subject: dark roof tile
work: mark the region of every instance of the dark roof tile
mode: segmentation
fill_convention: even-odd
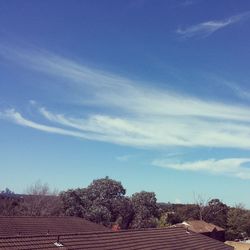
[[[86,220],[81,218],[73,217],[67,216],[69,217],[28,217],[22,216],[18,217],[14,216],[9,216],[5,217],[0,217],[0,236],[15,236],[19,235],[50,234],[55,234],[72,233],[90,231],[97,231],[110,230],[103,226]]]
[[[86,232],[74,234],[68,234],[60,235],[59,242],[63,244],[63,247],[57,247],[53,244],[57,241],[57,235],[6,237],[0,238],[0,249],[18,250],[41,249],[57,249],[61,250],[78,249],[85,250],[83,249],[96,250],[121,250],[119,249],[128,250],[178,250],[182,249],[187,250],[232,250],[233,248],[219,241],[217,241],[206,236],[191,232],[187,232],[184,228],[178,227],[169,227],[171,228],[135,230],[124,230],[116,232],[108,231],[104,231]]]

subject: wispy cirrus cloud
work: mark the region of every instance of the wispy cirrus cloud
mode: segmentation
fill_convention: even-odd
[[[240,98],[244,100],[250,100],[250,91],[245,89],[245,88],[242,87],[238,84],[237,83],[225,80],[220,80],[221,84],[225,85],[227,87],[232,90],[234,94],[238,96]]]
[[[133,155],[128,154],[126,155],[121,155],[116,157],[116,160],[123,162],[127,162],[128,161],[135,156]]]
[[[143,142],[143,138],[139,138],[131,136],[123,136],[124,131],[113,130],[112,132],[112,127],[114,130],[114,126],[109,126],[107,129],[106,123],[102,124],[102,121],[105,121],[105,117],[101,117],[95,116],[89,119],[85,120],[85,124],[81,127],[80,131],[67,128],[62,128],[57,126],[47,125],[41,124],[25,118],[22,114],[13,109],[8,109],[3,112],[0,112],[0,118],[8,120],[22,126],[34,129],[48,133],[56,134],[78,138],[88,140],[100,141],[105,142],[113,143],[123,145],[138,146],[142,146],[148,144],[145,142]],[[76,124],[76,127],[80,125]],[[69,126],[72,127],[72,125]]]
[[[128,145],[134,147],[162,147],[173,146],[196,147],[200,146],[205,147],[239,148],[250,149],[250,143],[248,139],[250,134],[249,126],[225,122],[227,124],[217,121],[215,122],[185,117],[181,118],[173,117],[152,117],[148,118],[134,117],[127,117],[129,118],[103,115],[91,115],[87,118],[74,118],[59,114],[51,113],[43,108],[39,111],[44,118],[44,123],[50,122],[50,126],[37,123],[25,118],[18,112],[14,110],[7,110],[2,113],[2,117],[23,126],[46,132],[77,137],[84,139],[102,141],[123,145]]]
[[[212,35],[213,33],[226,27],[241,21],[245,20],[250,16],[250,12],[245,12],[240,14],[232,16],[228,18],[220,20],[212,20],[193,25],[185,28],[178,28],[176,31],[177,35],[178,34],[183,38],[201,37],[202,38]]]
[[[25,50],[5,48],[0,53],[5,58],[23,65],[36,73],[41,72],[46,75],[58,79],[63,89],[66,84],[80,98],[84,115],[65,114],[68,110],[63,113],[52,111],[46,107],[36,105],[36,114],[39,118],[39,122],[34,121],[34,118],[30,119],[22,112],[13,109],[1,110],[1,117],[23,126],[50,133],[71,136],[89,140],[101,141],[134,147],[170,147],[174,146],[189,147],[212,147],[229,148],[250,149],[250,112],[247,106],[230,105],[226,103],[219,103],[181,94],[167,90],[151,88],[146,83],[142,83],[104,71],[89,67],[63,57],[39,50]],[[86,108],[86,103],[95,107],[106,107],[105,112],[95,111],[95,108],[91,111]],[[54,98],[58,98],[57,93]]]
[[[128,113],[143,115],[176,116],[188,116],[201,117],[215,119],[226,119],[233,120],[250,121],[249,114],[250,113],[247,107],[239,107],[222,103],[210,102],[186,95],[182,95],[172,91],[159,89],[150,87],[146,82],[141,83],[112,73],[89,67],[66,58],[41,50],[34,49],[30,50],[24,50],[1,46],[0,55],[6,59],[11,60],[29,69],[44,73],[47,75],[55,77],[60,80],[68,80],[66,81],[60,81],[61,87],[66,85],[75,91],[75,93],[81,97],[83,106],[86,102],[94,105],[105,106],[119,109]]]
[[[243,179],[250,179],[250,167],[244,166],[245,164],[249,164],[250,162],[250,158],[227,158],[225,159],[212,159],[181,163],[174,163],[169,161],[169,159],[156,159],[151,163],[155,166],[183,171],[206,172],[213,174],[220,175],[224,175],[236,177]]]
[[[250,144],[247,139],[250,134],[250,130],[247,124],[238,124],[233,122],[227,121],[224,123],[218,120],[209,120],[205,117],[191,117],[179,115],[175,116],[169,115],[165,117],[161,115],[155,115],[151,113],[151,117],[142,117],[139,115],[135,117],[122,117],[102,115],[91,115],[86,119],[67,117],[61,114],[54,114],[48,111],[44,108],[40,108],[40,112],[46,119],[59,125],[67,126],[67,127],[99,134],[106,137],[111,142],[115,141],[120,144],[124,144],[134,146],[150,147],[171,146],[183,146],[190,147],[195,146],[237,148],[250,148]]]
[[[219,76],[220,75],[209,74],[209,73],[205,76],[210,80],[208,81],[212,82],[218,86],[221,87],[228,92],[233,96],[238,98],[242,101],[248,101],[249,104],[250,98],[250,90],[247,88],[248,84],[244,81],[237,82],[236,80],[229,80],[228,78]]]
[[[17,112],[13,109],[8,109],[3,112],[0,112],[0,118],[5,119],[6,119],[15,123],[22,126],[31,128],[49,133],[57,134],[83,138],[84,139],[89,139],[89,136],[83,134],[76,131],[73,131],[62,129],[58,127],[49,126],[37,123],[32,121],[25,118],[18,112]]]

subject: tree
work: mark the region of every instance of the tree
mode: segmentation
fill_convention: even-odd
[[[1,192],[0,195],[0,215],[3,216],[10,216],[19,215],[19,211],[21,199],[11,191],[7,188]]]
[[[174,211],[176,212],[172,215],[173,216],[169,218],[171,223],[173,224],[185,221],[186,220],[195,220],[200,219],[200,217],[202,214],[202,209],[199,205],[195,204],[178,204],[177,206],[176,204]]]
[[[210,223],[212,223],[219,226],[223,228],[226,228],[227,226],[227,214],[229,210],[229,207],[218,199],[211,199],[208,203],[204,210],[204,220]]]
[[[131,199],[127,197],[123,197],[122,199],[118,199],[113,202],[112,206],[112,211],[115,223],[116,224],[118,224],[121,229],[128,229],[129,226],[133,218],[134,214],[133,206],[132,203]]]
[[[132,228],[141,228],[156,227],[157,225],[158,218],[160,217],[159,208],[157,205],[155,194],[154,192],[149,192],[141,191],[143,192],[133,194],[131,199],[133,207],[134,213],[133,221],[132,222],[130,226]]]
[[[100,179],[95,180],[86,188],[73,190],[69,190],[60,194],[60,196],[63,203],[64,210],[66,214],[71,215],[82,217],[97,223],[100,223],[106,226],[110,226],[114,223],[118,223],[122,228],[127,227],[132,213],[129,199],[125,197],[126,190],[125,190],[120,182],[110,179],[108,177]]]
[[[22,215],[31,216],[44,216],[59,215],[61,212],[61,204],[58,196],[56,191],[50,191],[50,187],[46,184],[42,184],[39,180],[36,183],[30,186],[26,189],[26,193],[23,197],[23,201],[20,205],[20,212]]]
[[[198,198],[194,200],[196,200],[196,204],[198,208],[199,214],[199,220],[203,220],[207,222],[212,223],[221,227],[226,228],[227,224],[227,213],[229,209],[228,206],[218,199],[217,198],[205,200],[201,195],[198,195]]]
[[[243,205],[239,204],[234,207],[229,209],[228,213],[227,222],[228,229],[226,233],[226,238],[229,240],[233,240],[237,238],[243,239],[245,235],[246,236],[249,235],[250,231],[250,216],[249,211],[245,210]]]
[[[199,220],[204,220],[204,218],[206,215],[206,208],[208,205],[208,203],[209,199],[205,199],[201,194],[198,194],[197,198],[195,194],[194,195],[195,205],[197,206],[198,212]]]
[[[8,188],[5,188],[5,190],[2,190],[0,193],[2,195],[10,197],[15,196],[15,193]]]
[[[91,201],[87,198],[87,193],[86,189],[82,189],[78,188],[79,189],[70,189],[64,192],[61,192],[59,196],[61,201],[63,205],[63,210],[65,214],[70,216],[85,217],[85,214],[87,209],[90,205]]]

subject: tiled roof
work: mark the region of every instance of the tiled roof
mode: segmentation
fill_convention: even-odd
[[[60,235],[59,242],[63,247],[58,247],[54,244],[58,239],[56,235],[40,236],[25,236],[0,238],[0,249],[16,250],[45,249],[70,250],[71,249],[78,250],[76,249],[87,250],[85,249],[94,250],[181,250],[232,250],[232,247],[203,235],[192,232],[187,232],[183,227],[169,227],[171,228],[135,230],[126,230],[115,232],[110,231],[96,232],[89,232],[74,234]]]
[[[226,241],[225,244],[229,245],[233,247],[234,247],[235,250],[249,250],[250,248],[250,243],[242,242]]]
[[[218,231],[225,231],[224,229],[211,223],[208,223],[204,221],[200,220],[190,220],[188,221],[184,221],[183,223],[177,224],[183,226],[194,232],[199,233],[209,233],[215,230],[216,229]]]
[[[105,227],[101,225],[91,222],[81,218],[73,217],[28,217],[22,216],[18,217],[14,216],[1,217],[0,215],[0,236],[12,236],[23,235],[46,234],[53,234],[74,233],[88,231],[97,231],[110,230]]]

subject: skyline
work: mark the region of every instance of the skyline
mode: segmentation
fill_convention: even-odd
[[[250,185],[250,118],[249,51],[250,34],[248,30],[250,19],[250,4],[246,1],[209,1],[159,1],[108,1],[104,4],[97,1],[60,1],[34,3],[30,1],[19,3],[15,1],[1,3],[0,56],[0,102],[1,168],[4,173],[0,180],[0,189],[7,187],[16,192],[20,192],[38,180],[48,183],[51,188],[63,189],[86,186],[94,179],[107,176],[120,181],[130,194],[143,190],[155,192],[159,201],[193,203],[195,194],[200,194],[208,198],[218,198],[231,205],[240,202],[250,207],[247,196]]]

